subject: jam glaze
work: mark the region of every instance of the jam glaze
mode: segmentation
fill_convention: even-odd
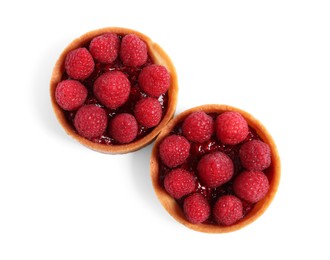
[[[251,140],[262,140],[255,130],[249,126],[249,132],[244,141],[236,145],[227,145],[222,143],[216,138],[215,133],[212,135],[211,139],[203,143],[195,143],[188,140],[190,143],[190,154],[185,163],[178,167],[182,168],[194,174],[196,181],[195,191],[203,195],[207,200],[211,208],[212,208],[219,197],[223,195],[235,195],[233,189],[233,181],[238,174],[244,170],[244,169],[240,162],[239,155],[239,150],[242,144]],[[229,156],[233,162],[234,166],[234,175],[230,181],[216,188],[211,188],[207,187],[200,182],[198,178],[197,165],[202,156],[209,153],[215,152],[217,151],[222,152]],[[173,170],[162,164],[160,157],[158,155],[159,167],[159,181],[161,186],[164,187],[164,179],[167,173]],[[255,203],[250,203],[241,199],[243,206],[243,219],[253,208]],[[176,125],[170,134],[182,135],[182,126],[184,119]],[[211,216],[203,223],[212,224],[216,224],[211,213]],[[185,195],[183,198],[176,200],[180,207],[183,208],[183,202],[186,197]],[[219,114],[215,113],[207,113],[214,121]],[[269,166],[264,172],[269,180],[270,181]]]
[[[93,73],[86,79],[80,81],[88,89],[88,95],[84,104],[86,105],[90,104],[94,104],[106,110],[109,120],[116,115],[122,113],[129,113],[134,115],[134,108],[136,103],[141,99],[147,97],[147,94],[140,89],[138,82],[138,76],[143,68],[154,63],[149,54],[148,59],[144,65],[136,67],[125,66],[122,62],[119,55],[113,63],[107,64],[96,62]],[[130,82],[131,86],[130,94],[128,99],[123,105],[116,109],[111,109],[106,107],[99,102],[94,95],[93,88],[94,83],[97,78],[104,73],[111,71],[120,71],[125,74]],[[90,139],[90,141],[97,143],[111,145],[119,145],[119,143],[110,136],[107,129],[103,135],[99,137]],[[167,111],[168,103],[168,94],[166,93],[159,96],[158,101],[160,102],[162,109],[162,119]],[[142,138],[151,132],[155,128],[147,128],[138,124],[138,132],[137,136],[133,141],[133,142]],[[66,119],[74,131],[76,131],[73,122],[76,112],[77,111],[63,111]],[[65,71],[61,79],[62,80],[70,79],[70,78]],[[121,40],[124,35],[117,35]],[[82,47],[88,48],[89,43]]]

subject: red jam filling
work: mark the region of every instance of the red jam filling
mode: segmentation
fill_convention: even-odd
[[[119,56],[117,58],[113,63],[109,64],[105,64],[95,61],[95,67],[93,73],[86,79],[80,82],[86,87],[88,91],[88,95],[86,100],[84,104],[94,104],[99,106],[103,108],[106,112],[110,118],[111,118],[118,114],[123,113],[129,113],[134,115],[134,108],[136,103],[142,98],[147,96],[140,88],[138,82],[138,77],[140,73],[143,68],[154,63],[149,54],[148,59],[144,65],[137,67],[124,66]],[[115,70],[120,71],[124,73],[128,78],[131,84],[131,89],[130,93],[129,98],[125,104],[116,109],[111,109],[106,107],[99,102],[96,98],[93,93],[93,86],[96,79],[102,74],[109,71],[113,71]],[[107,129],[103,135],[99,137],[91,139],[92,142],[111,145],[115,145],[120,144],[110,136]],[[138,124],[138,133],[136,138],[134,141],[138,140],[142,138],[151,132],[155,128],[146,128]],[[167,110],[168,102],[168,93],[166,93],[161,95],[158,99],[161,105],[162,109],[162,115],[164,116]],[[74,130],[75,128],[73,122],[76,112],[77,111],[65,111],[63,110],[65,117]],[[71,79],[70,78],[65,71],[62,76],[61,80]],[[120,41],[124,35],[119,35]],[[88,43],[85,47],[88,49]]]
[[[248,135],[244,141],[236,145],[230,145],[222,144],[216,137],[214,132],[210,140],[200,144],[189,141],[191,146],[190,149],[190,154],[185,163],[178,167],[194,173],[196,180],[195,192],[202,194],[207,200],[211,208],[212,208],[219,197],[223,195],[235,195],[233,191],[233,181],[238,174],[244,169],[240,162],[239,155],[239,149],[245,142],[253,140],[262,140],[253,128],[249,127],[249,131]],[[211,188],[207,187],[200,182],[197,177],[197,165],[202,156],[215,151],[219,151],[227,154],[232,159],[234,166],[234,175],[230,181],[216,188]],[[158,156],[159,166],[159,180],[162,187],[164,188],[164,179],[167,173],[172,170],[162,163],[161,159]],[[241,200],[243,204],[243,219],[253,208],[255,204]],[[182,135],[182,126],[183,120],[177,124],[170,134]],[[211,214],[209,218],[203,223],[213,224],[217,225]],[[269,173],[271,166],[263,171],[269,180],[270,182],[270,175]],[[182,209],[183,202],[186,197],[185,195],[183,198],[176,200]],[[208,115],[212,117],[214,121],[218,115],[217,113],[208,113]]]

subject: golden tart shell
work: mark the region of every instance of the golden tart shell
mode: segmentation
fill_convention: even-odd
[[[152,41],[149,37],[137,31],[131,29],[116,27],[109,27],[91,31],[81,36],[73,41],[63,50],[56,63],[53,70],[50,82],[50,94],[52,107],[58,120],[68,135],[72,136],[75,139],[82,144],[96,151],[107,153],[126,153],[135,151],[149,144],[158,135],[161,130],[169,121],[173,116],[177,105],[178,85],[177,74],[174,66],[170,58],[160,46]],[[168,70],[171,77],[171,84],[168,93],[168,106],[164,116],[158,126],[157,126],[148,134],[142,138],[129,144],[113,145],[102,144],[93,142],[81,136],[74,130],[72,125],[67,122],[63,110],[58,105],[55,99],[55,90],[57,85],[61,80],[65,70],[64,67],[65,58],[70,51],[85,45],[91,41],[95,37],[105,33],[114,33],[123,35],[130,34],[134,34],[141,38],[147,45],[149,54],[155,64],[164,65]]]
[[[250,114],[240,109],[226,105],[211,104],[192,108],[183,112],[175,117],[166,125],[158,136],[153,147],[150,163],[150,172],[153,188],[160,202],[170,215],[180,223],[194,230],[207,233],[224,233],[238,230],[253,222],[264,213],[271,203],[277,191],[280,179],[281,170],[279,154],[273,138],[262,124]],[[176,201],[164,189],[159,180],[159,162],[158,149],[159,145],[164,138],[170,134],[170,133],[178,123],[183,121],[190,113],[203,110],[206,113],[222,113],[226,111],[235,111],[240,113],[246,120],[249,126],[255,130],[261,139],[269,145],[271,150],[272,162],[267,172],[269,172],[270,186],[268,193],[262,200],[256,203],[251,211],[242,219],[236,223],[230,226],[223,226],[212,224],[193,224],[186,220],[182,210]]]

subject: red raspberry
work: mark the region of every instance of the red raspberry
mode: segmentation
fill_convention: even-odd
[[[82,136],[89,139],[101,136],[105,131],[107,126],[107,119],[108,121],[107,115],[104,109],[95,105],[85,105],[80,108],[77,112],[74,119],[74,125],[78,133]]]
[[[55,93],[55,98],[59,106],[63,109],[69,111],[75,110],[81,106],[85,102],[88,92],[84,85],[79,82],[80,81],[72,80],[64,80],[60,82],[59,82],[56,88]]]
[[[186,198],[185,199],[183,203],[183,209],[186,217],[190,222],[195,224],[204,222],[204,221],[208,219],[210,215],[210,207],[207,201],[204,196],[198,193],[193,193],[195,194],[190,195]]]
[[[149,97],[144,99],[139,100],[135,106],[134,113],[135,116],[138,122],[143,126],[148,128],[153,127],[159,124],[160,121],[162,116],[162,108],[158,100],[154,98]]]
[[[107,33],[96,37],[92,39],[89,46],[89,50],[92,55],[94,59],[102,63],[111,63],[117,58],[119,50],[120,45],[120,41],[117,35],[113,33]]]
[[[190,144],[187,139],[182,136],[178,135],[170,135],[165,138],[161,143],[159,147],[159,154],[162,161],[165,165],[171,168],[175,167],[182,164],[188,157],[189,156]]]
[[[231,225],[235,223],[243,217],[243,206],[241,200],[236,197],[237,196],[229,195],[225,195],[220,197],[217,201],[214,206],[213,211],[214,218],[218,224],[227,226]]]
[[[239,151],[239,156],[242,164],[246,169],[251,170],[262,171],[270,166],[271,162],[271,156],[270,147],[265,143],[261,141],[257,140],[254,140],[247,142],[242,145]]]
[[[245,171],[238,175],[234,181],[233,186],[234,191],[237,196],[249,202],[254,203],[255,203],[259,201],[263,198],[264,198],[267,193],[269,189],[269,184],[268,180],[266,176],[263,172],[257,171]]]
[[[110,122],[109,127],[109,132],[112,137],[118,142],[123,144],[132,142],[136,137],[137,135],[138,129],[138,125],[136,120],[134,116],[130,114],[126,113],[116,115]]]
[[[225,144],[233,145],[237,144],[241,142],[247,137],[249,130],[248,125],[246,121],[242,116],[242,115],[237,112],[224,112],[217,117],[215,124],[216,135],[221,142]]]
[[[131,86],[129,81],[126,75],[119,71],[111,71],[105,73],[98,77],[94,83],[94,87],[93,90],[96,97],[102,104],[111,109],[115,109],[119,107],[125,103],[128,99],[130,92]]]
[[[198,173],[201,180],[206,186],[211,188],[215,188],[229,181],[232,177],[234,172],[234,168],[232,160],[225,154],[221,152],[214,152],[203,156],[198,163],[197,168]]]
[[[148,56],[147,47],[146,43],[137,36],[133,34],[125,35],[122,39],[120,51],[120,57],[124,65],[129,66],[135,66],[133,67],[141,66],[145,63],[146,63]]]
[[[140,87],[144,92],[153,97],[158,97],[162,94],[166,93],[170,86],[170,75],[168,71],[164,66],[155,64],[152,64],[142,69],[142,70],[139,75],[138,80]]]
[[[169,195],[176,199],[179,199],[184,196],[191,193],[195,190],[195,179],[193,175],[189,172],[183,169],[178,168],[171,171],[165,176],[164,181],[164,186],[165,190],[169,193]]]
[[[183,135],[189,140],[195,142],[202,143],[209,140],[211,137],[213,133],[213,122],[212,118],[202,111],[198,111],[200,112],[195,112],[189,115],[184,121],[182,127]]]
[[[89,51],[85,48],[79,48],[74,50],[73,50],[68,53],[65,60],[65,68],[67,73],[71,78],[81,80],[88,78],[92,73],[94,69],[95,64],[92,56]]]

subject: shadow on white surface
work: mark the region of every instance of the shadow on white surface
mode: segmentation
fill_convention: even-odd
[[[53,45],[55,46],[50,46],[46,49],[41,49],[44,53],[40,53],[39,57],[41,57],[39,61],[35,62],[36,66],[35,73],[33,76],[32,97],[32,101],[36,114],[37,120],[40,121],[40,125],[44,127],[46,131],[56,136],[63,136],[64,131],[59,124],[53,111],[50,99],[49,84],[52,73],[53,67],[60,52],[58,51],[62,44]]]
[[[154,143],[152,143],[147,146],[138,151],[137,151],[132,154],[131,169],[132,178],[138,192],[139,192],[144,203],[148,205],[147,207],[151,209],[151,211],[158,215],[158,217],[164,219],[160,221],[166,221],[166,213],[157,198],[152,186],[150,175],[150,161],[151,151]],[[170,219],[169,215],[167,221]]]

